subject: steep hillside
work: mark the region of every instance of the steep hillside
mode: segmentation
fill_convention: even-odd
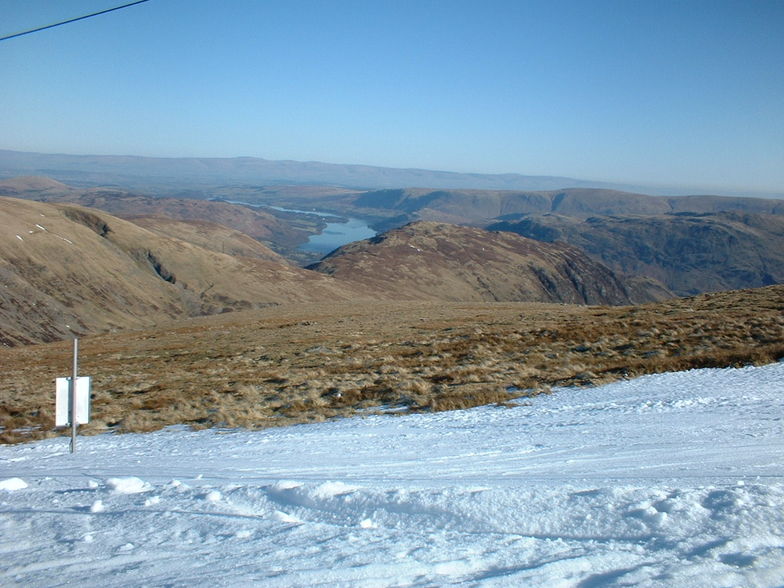
[[[607,268],[592,261],[577,249],[561,244],[546,244],[507,233],[494,233],[475,228],[420,221],[386,233],[378,237],[344,246],[310,268],[340,278],[358,282],[402,299],[425,298],[458,301],[531,301],[588,304],[622,304],[630,302],[629,294],[621,281]]]
[[[630,216],[592,217],[584,220],[558,215],[535,215],[490,225],[490,229],[509,231],[546,242],[564,242],[576,246],[616,271],[655,278],[679,295],[762,286],[784,282],[784,216],[769,214],[724,213],[708,214],[680,213],[654,216]]]
[[[60,339],[75,333],[86,333],[157,324],[163,320],[292,302],[314,301],[326,298],[344,300],[361,296],[356,286],[349,288],[324,275],[266,260],[232,256],[212,251],[178,239],[165,237],[105,213],[72,205],[41,203],[0,197],[0,284],[0,342],[7,345]]]
[[[199,246],[209,250],[234,256],[258,258],[282,264],[289,265],[289,261],[262,243],[237,230],[231,229],[219,224],[207,221],[185,220],[174,220],[167,217],[153,216],[140,216],[128,218],[135,224],[154,232],[163,237],[173,237]]]

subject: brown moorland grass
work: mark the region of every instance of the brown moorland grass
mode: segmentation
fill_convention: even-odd
[[[393,410],[400,412],[449,410],[493,403],[502,405],[516,398],[548,391],[550,387],[595,385],[646,373],[767,363],[784,358],[784,285],[757,289],[716,293],[640,306],[606,307],[524,303],[465,303],[397,302],[291,305],[173,322],[158,328],[87,337],[80,341],[80,374],[93,376],[93,419],[79,433],[151,431],[176,423],[200,427],[237,427],[262,428]],[[8,444],[67,433],[54,429],[54,377],[69,375],[72,343],[68,341],[0,350],[0,440]]]

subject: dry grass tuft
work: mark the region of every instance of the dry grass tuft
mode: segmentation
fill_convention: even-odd
[[[547,393],[552,385],[585,386],[656,372],[769,363],[784,357],[784,285],[753,290],[719,293],[635,307],[592,307],[520,303],[478,304],[390,303],[293,306],[196,319],[173,324],[168,328],[83,338],[80,373],[93,376],[93,422],[79,429],[84,433],[149,431],[180,422],[195,427],[237,427],[258,428],[311,422],[393,409],[415,412],[453,410],[488,404],[506,405],[515,397]],[[0,384],[0,443],[14,443],[65,433],[53,429],[54,378],[69,373],[71,343],[63,342],[0,350],[5,377]]]

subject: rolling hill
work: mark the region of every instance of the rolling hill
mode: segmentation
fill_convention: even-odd
[[[283,250],[294,248],[305,242],[316,227],[302,228],[280,219],[268,212],[260,209],[223,202],[189,198],[161,198],[131,193],[124,190],[109,188],[77,188],[43,177],[19,177],[0,181],[0,196],[29,199],[38,201],[70,203],[106,211],[117,217],[131,219],[141,216],[165,217],[173,220],[217,223],[241,232],[256,240]]]
[[[314,301],[324,299],[348,300],[363,296],[360,288],[345,286],[327,276],[258,257],[235,257],[150,230],[100,211],[67,204],[50,204],[0,197],[0,225],[4,230],[0,238],[0,341],[6,345],[61,339],[76,334],[148,326],[172,319],[292,302]]]
[[[602,189],[567,189],[551,191],[456,190],[439,190],[415,188],[366,191],[347,200],[358,213],[382,215],[389,219],[385,226],[420,220],[430,220],[455,223],[482,225],[510,215],[553,213],[578,218],[586,218],[597,215],[657,215],[676,212],[692,212],[697,213],[731,211],[784,215],[784,200],[757,198],[713,196],[689,196],[665,197]]]
[[[527,216],[490,225],[489,229],[509,231],[546,242],[560,242],[572,244],[617,272],[653,278],[660,281],[678,295],[686,296],[704,292],[764,286],[784,282],[784,216],[779,214],[755,214],[731,212],[715,213],[684,213],[643,216],[596,216],[585,219],[552,214]]]
[[[212,158],[188,157],[172,158],[117,155],[90,155],[52,154],[6,150],[0,150],[0,178],[27,175],[50,176],[60,181],[87,186],[119,185],[138,190],[166,192],[231,184],[260,185],[292,184],[299,185],[328,185],[354,189],[384,189],[416,186],[452,190],[559,190],[565,188],[595,188],[661,194],[694,193],[695,188],[657,185],[642,186],[560,176],[526,175],[515,173],[490,174],[457,172],[414,168],[395,168],[356,164],[341,164],[312,161],[272,160],[255,157]],[[758,196],[782,198],[782,193],[763,193]],[[750,196],[737,190],[728,190],[726,194]],[[697,191],[705,194],[705,187]]]
[[[495,233],[476,228],[429,222],[417,222],[370,239],[344,246],[309,268],[343,279],[364,284],[391,297],[437,299],[456,301],[521,301],[562,302],[576,304],[627,304],[631,302],[629,291],[622,281],[604,266],[594,262],[577,249],[560,243],[548,244],[502,232]],[[643,301],[648,301],[656,297],[650,296]]]
[[[106,210],[127,219],[148,218],[139,222],[151,227],[149,218],[170,219],[157,221],[157,233],[183,238],[210,249],[279,261],[278,253],[297,265],[311,262],[296,248],[321,227],[317,217],[237,205],[227,202],[202,200],[206,195],[308,210],[321,207],[334,212],[366,218],[378,231],[400,227],[412,221],[429,220],[509,231],[547,242],[566,241],[623,275],[631,300],[662,299],[671,293],[689,296],[700,292],[753,287],[781,282],[781,224],[784,217],[784,200],[711,196],[658,197],[601,189],[572,189],[544,192],[465,190],[396,189],[361,192],[314,186],[222,186],[198,194],[201,198],[158,198],[103,188],[74,188],[47,178],[23,177],[0,181],[0,192],[37,200],[71,202]],[[239,235],[244,234],[275,251],[265,251]]]
[[[584,304],[623,304],[667,297],[644,284],[634,287],[572,247],[562,244],[545,244],[510,233],[493,233],[479,229],[432,223],[418,223],[366,241],[344,247],[311,269],[294,267],[261,244],[235,230],[202,221],[177,221],[160,217],[137,217],[137,224],[98,210],[73,205],[0,198],[0,221],[6,230],[0,239],[0,271],[4,286],[0,291],[0,341],[6,345],[50,341],[82,334],[151,326],[175,319],[298,302],[364,300],[536,301]]]

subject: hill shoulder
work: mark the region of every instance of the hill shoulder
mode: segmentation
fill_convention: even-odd
[[[387,232],[374,238],[344,246],[309,268],[339,278],[365,284],[376,290],[385,290],[391,296],[406,299],[415,298],[474,301],[521,301],[562,302],[580,304],[624,304],[630,302],[629,294],[623,283],[607,268],[591,260],[577,249],[561,243],[548,244],[502,232],[490,232],[482,229],[431,222],[416,222]]]

